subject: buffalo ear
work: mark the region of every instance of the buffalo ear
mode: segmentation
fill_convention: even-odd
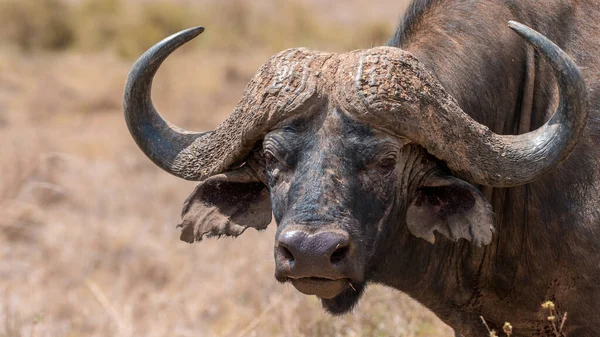
[[[229,236],[237,237],[250,227],[259,230],[265,229],[271,221],[271,208],[269,191],[265,184],[259,180],[254,172],[247,165],[235,170],[213,176],[201,182],[187,199],[184,204],[182,212],[182,222],[178,227],[182,230],[180,239],[189,243],[196,241],[201,241],[204,236],[210,237]]]
[[[419,188],[407,211],[407,225],[412,234],[434,244],[435,240],[434,230],[450,239],[456,241],[461,238],[467,239],[477,246],[486,245],[491,242],[494,230],[492,209],[490,205],[484,198],[480,191],[468,183],[452,176],[432,177],[423,186]]]

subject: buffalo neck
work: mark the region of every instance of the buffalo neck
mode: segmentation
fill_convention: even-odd
[[[577,184],[592,178],[568,175],[568,161],[563,167],[533,183],[513,188],[479,187],[494,209],[496,233],[490,245],[478,248],[465,240],[453,241],[441,238],[434,245],[413,236],[402,225],[403,210],[398,207],[396,223],[389,226],[395,229],[383,246],[388,256],[375,273],[374,280],[405,292],[425,305],[452,326],[479,326],[479,315],[483,315],[492,323],[502,324],[504,319],[519,324],[521,317],[526,317],[524,307],[535,313],[539,302],[520,303],[520,294],[529,293],[541,300],[552,295],[551,281],[568,269],[561,260],[561,237],[535,233],[560,232],[564,219],[559,219],[560,214],[577,214],[571,208],[575,207],[566,195],[556,195],[557,184]],[[538,19],[533,6],[529,12],[526,0],[518,13],[504,1],[459,2],[420,0],[413,3],[390,44],[410,52],[432,72],[468,115],[498,134],[519,134],[536,129],[550,117],[556,100],[555,80],[547,64],[538,58],[535,51],[507,27],[507,21],[514,20],[529,23],[563,47],[568,33],[559,31],[569,29],[560,25],[548,26],[553,20],[546,20],[545,26],[535,24]],[[534,264],[527,261],[539,261],[539,254],[545,254],[545,262]],[[502,310],[497,306],[489,308],[487,303],[502,303]],[[583,144],[575,152],[586,151]],[[545,228],[536,228],[541,222]],[[549,6],[560,6],[558,2]]]

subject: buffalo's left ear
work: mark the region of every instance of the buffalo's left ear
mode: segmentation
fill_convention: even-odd
[[[486,245],[491,242],[494,230],[492,209],[490,205],[484,198],[480,191],[468,183],[452,176],[436,177],[429,178],[423,186],[419,188],[407,211],[407,224],[411,233],[432,243],[435,242],[434,230],[455,241],[461,238],[467,239],[477,246]]]
[[[237,237],[250,227],[259,230],[265,229],[271,221],[271,208],[269,191],[265,184],[259,180],[254,172],[247,165],[240,168],[210,177],[199,184],[185,202],[182,212],[182,222],[178,227],[182,230],[180,240],[188,242],[201,241],[204,236],[210,237],[223,235]]]

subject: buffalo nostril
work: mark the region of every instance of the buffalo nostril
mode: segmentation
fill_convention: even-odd
[[[295,260],[293,253],[287,248],[281,245],[279,245],[279,250],[282,255],[289,261],[292,262]]]
[[[349,251],[349,245],[337,245],[337,246],[333,253],[331,254],[330,259],[331,264],[335,264],[340,262],[345,259],[348,255]]]

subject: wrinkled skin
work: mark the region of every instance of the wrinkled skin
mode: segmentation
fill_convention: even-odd
[[[302,120],[290,121],[280,129],[270,132],[265,139],[263,147],[267,158],[266,168],[275,220],[279,224],[277,235],[290,226],[328,227],[348,232],[353,242],[372,237],[362,245],[353,245],[351,269],[345,273],[353,287],[346,285],[332,299],[323,299],[323,305],[333,313],[342,313],[348,310],[355,304],[363,290],[367,272],[365,268],[377,240],[379,223],[385,221],[384,214],[393,208],[394,186],[383,184],[396,176],[395,167],[396,157],[402,147],[396,139],[377,134],[370,128],[353,121],[341,111],[335,109],[329,113],[326,109],[309,121]],[[286,282],[287,261],[276,249],[276,279]],[[385,165],[380,164],[380,160],[389,160],[391,164],[384,161]]]
[[[476,215],[489,216],[488,205],[475,188],[455,178],[447,177],[433,158],[406,139],[393,137],[352,119],[341,109],[324,107],[316,116],[289,121],[267,135],[263,144],[266,161],[266,169],[275,219],[278,224],[277,237],[291,226],[309,227],[315,230],[341,230],[350,234],[352,244],[347,262],[348,268],[340,267],[342,276],[348,279],[348,284],[332,298],[322,298],[323,305],[329,312],[338,314],[347,312],[356,304],[367,282],[380,272],[378,259],[386,254],[382,249],[389,234],[389,229],[406,227],[405,215],[408,208],[426,213],[409,220],[412,226],[418,228],[426,225],[427,216],[434,218],[460,217],[461,221],[466,217]],[[287,281],[288,265],[286,258],[276,249],[276,278],[283,282]],[[435,181],[445,181],[449,186],[425,186]],[[305,277],[321,276],[309,273]]]

